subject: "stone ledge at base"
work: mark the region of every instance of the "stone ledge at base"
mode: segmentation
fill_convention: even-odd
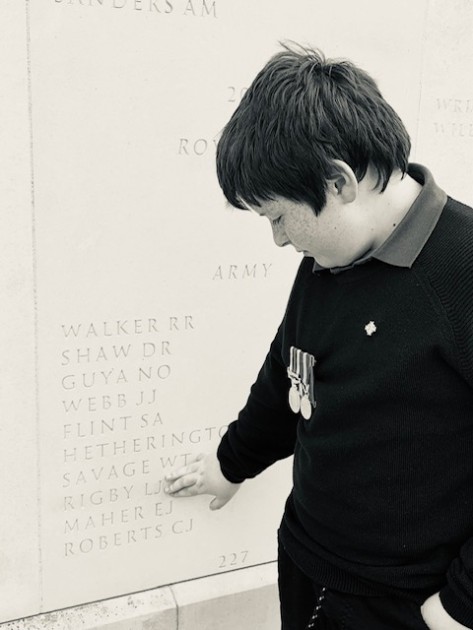
[[[0,630],[250,630],[276,630],[279,626],[279,607],[277,595],[277,573],[276,562],[188,581],[160,588],[61,610],[0,624]]]
[[[176,600],[178,615],[178,630],[277,630],[280,626],[277,587],[277,566],[275,562],[263,565],[221,574],[203,579],[180,583],[172,587]]]

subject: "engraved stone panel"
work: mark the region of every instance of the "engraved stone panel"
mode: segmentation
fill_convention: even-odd
[[[47,610],[266,562],[275,558],[275,532],[290,479],[288,463],[245,487],[229,508],[217,514],[208,511],[209,497],[181,501],[170,499],[162,492],[165,471],[186,463],[193,453],[213,449],[242,404],[282,314],[297,260],[292,252],[275,250],[262,224],[248,225],[249,214],[226,211],[214,175],[216,112],[226,108],[227,82],[219,78],[212,39],[223,36],[218,2],[147,3],[115,2],[43,2],[32,7],[32,79],[38,266],[38,316],[42,497],[43,600]],[[268,307],[263,313],[254,309],[263,298]]]
[[[417,155],[419,161],[429,165],[438,181],[447,193],[466,203],[473,204],[473,187],[471,175],[473,159],[473,4],[468,0],[455,0],[448,3],[437,0],[430,0],[426,27],[422,81],[422,92],[419,119]]]
[[[0,297],[0,486],[1,506],[0,533],[0,619],[36,613],[40,606],[40,554],[38,538],[38,487],[37,416],[35,370],[34,266],[31,194],[30,139],[28,101],[28,72],[26,18],[25,5],[14,0],[6,0],[0,4],[0,57],[1,77],[0,100]]]

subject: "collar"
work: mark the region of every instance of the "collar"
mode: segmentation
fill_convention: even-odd
[[[421,165],[413,163],[408,166],[408,174],[424,187],[404,217],[386,240],[373,252],[347,266],[330,269],[331,273],[338,273],[365,263],[373,259],[398,267],[410,268],[420,253],[435,227],[439,219],[447,198],[446,193],[436,184],[430,171]],[[313,272],[327,270],[314,261]]]

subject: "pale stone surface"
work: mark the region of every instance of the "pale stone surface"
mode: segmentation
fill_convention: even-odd
[[[206,508],[210,499],[170,500],[162,491],[164,472],[203,450],[214,449],[226,425],[242,405],[283,312],[297,257],[274,248],[263,223],[225,209],[215,178],[213,137],[228,114],[227,75],[221,77],[220,62],[213,54],[231,28],[222,3],[183,2],[155,2],[161,13],[142,2],[94,2],[36,2],[31,5],[33,122],[35,133],[35,156],[39,303],[38,320],[42,462],[43,611],[233,569],[233,555],[239,568],[275,559],[275,531],[290,484],[290,466],[276,466],[266,477],[246,485],[228,508],[215,515]],[[259,305],[263,298],[267,307],[256,319],[248,304]],[[263,492],[265,483],[276,487],[273,493]]]
[[[256,628],[260,630],[273,630],[279,626],[279,607],[277,593],[277,570],[275,562],[207,577],[138,594],[130,595],[10,622],[0,625],[0,630],[240,630],[244,628]]]
[[[169,587],[163,587],[152,591],[134,594],[90,604],[40,615],[31,618],[14,621],[0,625],[1,630],[168,630],[177,630],[177,610],[174,597]]]
[[[34,253],[32,249],[32,213],[27,68],[27,40],[25,3],[14,0],[3,0],[0,4],[0,55],[1,75],[0,108],[0,311],[0,487],[1,507],[0,530],[0,620],[37,612],[40,606],[39,573],[40,569],[38,519],[37,415],[35,401],[35,376]]]
[[[172,586],[179,612],[179,630],[240,630],[245,629],[274,630],[280,626],[277,587],[277,568],[274,562],[268,564],[184,583]]]
[[[469,0],[454,0],[447,2],[440,0],[430,0],[426,27],[422,81],[422,96],[419,114],[419,125],[416,157],[431,168],[440,185],[452,196],[473,206],[473,187],[471,175],[473,159],[473,3]]]

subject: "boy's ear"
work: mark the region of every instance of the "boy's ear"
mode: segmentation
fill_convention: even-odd
[[[328,191],[339,198],[344,203],[350,203],[354,201],[358,194],[358,181],[353,171],[349,165],[343,161],[334,159],[332,160],[333,168],[333,173],[327,183],[328,185]]]

